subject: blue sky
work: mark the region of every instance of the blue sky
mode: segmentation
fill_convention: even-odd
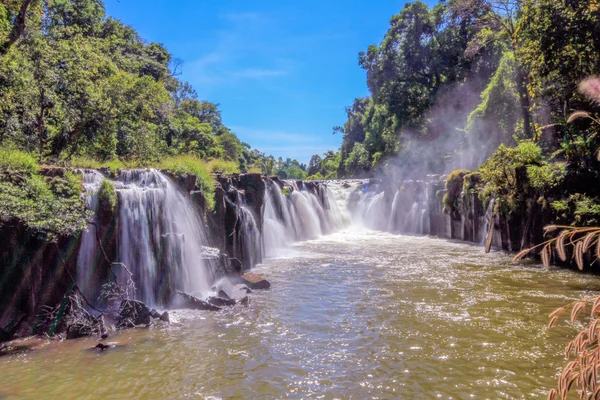
[[[197,0],[160,1],[126,0],[105,0],[107,14],[133,26],[146,41],[162,43],[176,57],[184,61],[181,78],[191,83],[201,98],[220,104],[224,122],[243,140],[253,147],[276,157],[294,158],[307,163],[311,155],[340,147],[342,136],[332,134],[332,127],[343,124],[345,117],[344,107],[351,104],[354,98],[368,95],[364,72],[357,64],[357,53],[372,43],[379,43],[387,30],[389,18],[401,10],[404,1],[381,0],[369,1],[307,0],[303,1]]]

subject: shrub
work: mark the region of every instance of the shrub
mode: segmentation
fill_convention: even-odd
[[[458,205],[458,201],[462,192],[464,177],[470,172],[467,170],[456,170],[448,175],[446,182],[446,186],[447,192],[443,198],[443,212],[446,214],[456,214]]]
[[[558,200],[551,203],[551,207],[556,214],[557,220],[562,224],[570,224],[574,226],[595,226],[600,225],[600,200],[596,198],[591,198],[583,194],[572,194],[566,199]]]
[[[90,213],[85,207],[85,203],[79,195],[81,191],[81,186],[74,174],[65,173],[65,177],[45,178],[37,174],[24,177],[15,182],[0,179],[0,223],[15,219],[33,231],[38,231],[47,233],[50,240],[54,239],[58,236],[64,236],[76,234],[85,229]]]
[[[117,202],[117,196],[113,185],[109,180],[104,179],[101,184],[98,191],[98,202],[99,218],[103,219],[112,216],[116,212]]]
[[[34,157],[29,153],[5,147],[0,147],[0,172],[19,172],[27,174],[39,174],[40,168]]]

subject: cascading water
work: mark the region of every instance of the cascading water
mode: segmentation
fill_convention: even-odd
[[[203,297],[210,291],[210,284],[214,278],[212,265],[203,257],[203,247],[207,243],[202,221],[188,198],[182,194],[168,178],[159,171],[151,169],[123,170],[119,177],[120,185],[116,187],[120,208],[119,222],[120,228],[118,247],[119,261],[128,266],[132,273],[138,289],[137,297],[150,304],[161,304],[167,301],[171,290],[178,289]]]
[[[162,173],[153,169],[141,169],[137,170],[122,170],[117,180],[112,182],[119,201],[116,238],[117,249],[115,262],[123,263],[131,273],[136,286],[136,297],[149,304],[166,304],[173,290],[181,290],[202,297],[209,293],[211,284],[214,279],[214,267],[204,254],[204,247],[207,243],[203,223],[189,198],[179,191],[175,185]],[[99,288],[95,274],[101,258],[97,242],[95,226],[91,225],[83,235],[79,250],[77,268],[78,284],[82,291],[93,300]],[[83,181],[86,192],[86,202],[89,210],[98,211],[97,195],[98,189],[104,177],[98,171],[83,171]],[[122,282],[129,277],[125,270],[115,265],[113,269],[118,281]]]
[[[268,257],[274,256],[278,250],[287,246],[295,241],[314,239],[320,236],[331,233],[348,225],[350,218],[342,209],[346,210],[346,205],[340,207],[341,198],[326,186],[309,183],[298,184],[294,181],[285,181],[287,195],[285,195],[279,185],[271,180],[267,179],[264,210],[264,240],[265,252]]]
[[[95,288],[93,284],[94,280],[94,272],[96,271],[99,260],[98,247],[96,235],[98,203],[98,198],[97,193],[105,176],[94,170],[80,170],[83,178],[83,183],[86,208],[94,212],[93,218],[91,222],[83,232],[77,258],[77,285],[86,297],[92,299],[96,297]]]

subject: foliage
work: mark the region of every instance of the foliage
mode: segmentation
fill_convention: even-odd
[[[473,171],[464,175],[463,180],[463,186],[462,190],[464,194],[470,194],[472,195],[477,193],[480,191],[482,182],[481,178],[481,174],[477,171]]]
[[[106,179],[104,179],[101,184],[98,191],[97,196],[98,196],[99,208],[108,214],[113,215],[116,210],[117,204],[117,196],[114,187],[110,181]]]
[[[24,30],[8,42],[17,24],[20,2],[11,1],[0,4],[0,129],[0,146],[14,148],[34,155],[38,162],[84,168],[108,168],[113,172],[125,167],[146,167],[187,155],[209,162],[215,172],[238,173],[252,166],[267,165],[272,158],[252,149],[223,124],[219,105],[200,99],[189,84],[178,79],[180,65],[161,44],[144,41],[133,28],[107,16],[101,0],[62,0],[34,3],[25,10]]]
[[[521,142],[517,147],[507,147],[501,144],[496,151],[479,169],[484,186],[479,197],[486,203],[493,197],[497,198],[502,209],[509,211],[517,209],[525,198],[533,198],[533,191],[538,191],[539,195],[549,191],[561,183],[565,175],[564,164],[550,163],[545,159],[539,146],[531,142]]]
[[[10,148],[0,147],[0,173],[20,172],[28,175],[40,173],[40,168],[34,157],[30,154],[25,152]]]
[[[504,54],[487,86],[481,94],[481,103],[469,114],[465,129],[469,135],[485,135],[493,139],[492,143],[487,140],[480,140],[487,145],[497,146],[501,143],[510,144],[513,140],[514,135],[522,137],[523,133],[520,130],[519,96],[516,85],[515,57],[514,53],[506,51]]]
[[[462,193],[464,177],[470,172],[467,170],[457,170],[449,174],[447,178],[445,186],[447,191],[442,200],[443,204],[443,212],[446,214],[457,214],[458,201]]]
[[[109,160],[102,162],[89,158],[81,156],[82,157],[74,157],[69,161],[64,164],[72,168],[100,169],[108,169],[112,174],[116,174],[119,170],[123,169],[128,168],[128,165],[117,158]]]
[[[568,304],[554,311],[550,315],[549,329],[556,324],[560,315],[570,310],[570,321],[573,325],[581,314],[586,313],[586,308],[590,307],[590,316],[578,334],[567,345],[565,349],[565,358],[573,358],[563,369],[558,379],[557,386],[549,391],[548,400],[566,400],[570,391],[574,387],[580,390],[580,398],[597,399],[600,394],[600,387],[597,375],[600,361],[600,348],[597,343],[600,336],[600,295],[594,295]],[[581,271],[584,267],[586,262],[585,255],[589,252],[593,252],[592,258],[596,263],[600,257],[600,227],[579,228],[575,227],[551,225],[546,228],[546,234],[560,230],[556,236],[534,247],[523,250],[514,257],[514,261],[518,261],[535,249],[541,247],[541,256],[544,266],[548,267],[554,253],[563,262],[569,261],[569,250],[571,258]]]
[[[557,221],[563,223],[568,223],[574,226],[591,226],[600,225],[600,200],[596,198],[592,198],[580,193],[576,193],[568,196],[568,198],[554,201],[551,203],[551,207],[556,214]]]
[[[207,165],[211,172],[217,174],[236,174],[240,172],[239,165],[236,161],[228,161],[220,159],[215,159],[208,161]]]
[[[65,170],[64,176],[46,177],[40,175],[38,171],[31,171],[31,165],[25,163],[24,168],[20,168],[13,163],[11,173],[0,176],[0,224],[7,223],[15,219],[34,232],[43,232],[48,234],[48,238],[52,240],[59,236],[74,235],[86,228],[87,220],[90,216],[80,195],[83,189],[80,183],[81,177]]]
[[[365,173],[370,168],[371,164],[370,156],[364,144],[356,142],[352,149],[347,158],[344,162],[345,167],[345,171],[354,175],[360,175]]]
[[[156,169],[157,168],[168,170],[178,176],[195,175],[197,178],[197,186],[203,193],[206,199],[207,203],[209,209],[214,209],[215,204],[214,195],[214,180],[211,174],[211,170],[209,164],[202,160],[192,155],[182,155],[176,157],[163,159],[160,163],[155,164]]]

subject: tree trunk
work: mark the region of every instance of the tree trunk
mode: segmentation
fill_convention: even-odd
[[[44,138],[44,127],[45,129],[44,120],[45,107],[44,102],[45,93],[44,89],[40,89],[40,95],[39,99],[40,103],[40,108],[37,120],[38,129],[39,151],[39,161],[41,162],[43,158]]]
[[[24,0],[22,4],[19,12],[15,19],[12,29],[10,33],[7,41],[0,46],[0,55],[6,54],[10,48],[22,35],[26,27],[26,14],[32,0]]]

